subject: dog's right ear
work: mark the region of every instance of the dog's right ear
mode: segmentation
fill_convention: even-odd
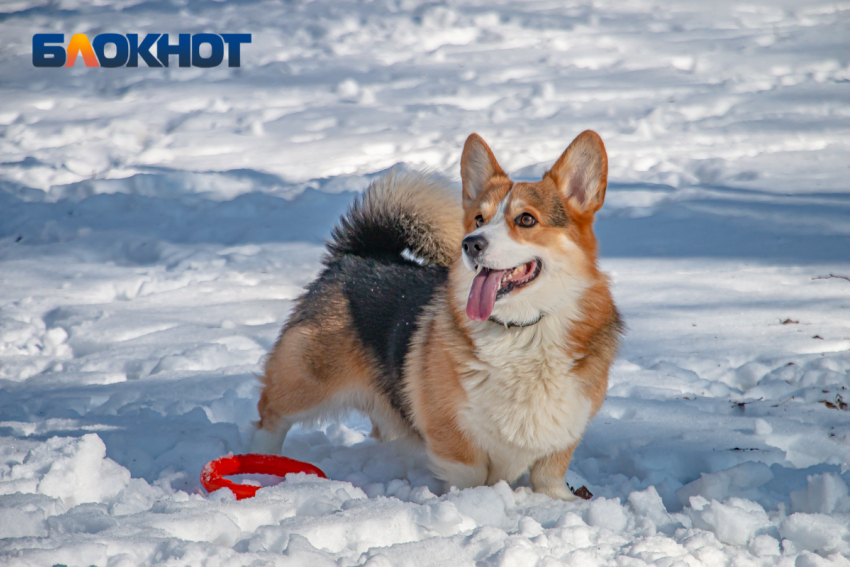
[[[487,144],[478,134],[473,133],[466,140],[461,158],[461,169],[463,205],[465,208],[471,206],[477,199],[492,177],[499,176],[506,177]]]

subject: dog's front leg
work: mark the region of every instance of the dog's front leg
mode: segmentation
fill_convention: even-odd
[[[550,497],[569,501],[578,499],[566,485],[565,478],[573,453],[578,443],[577,442],[565,450],[548,455],[536,461],[531,469],[530,476],[534,491],[546,494]]]
[[[486,460],[470,463],[465,463],[458,461],[453,461],[437,457],[432,454],[430,457],[433,470],[436,476],[445,481],[447,491],[452,487],[461,489],[484,485],[487,478],[488,468]]]
[[[489,464],[488,456],[468,440],[455,425],[454,420],[451,419],[434,424],[427,429],[426,444],[431,467],[435,475],[446,483],[446,489],[453,487],[461,489],[483,485],[487,480]]]

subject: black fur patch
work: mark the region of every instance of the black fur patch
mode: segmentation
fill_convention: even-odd
[[[348,301],[355,328],[361,343],[371,351],[381,366],[380,386],[391,404],[409,424],[410,422],[409,405],[403,394],[403,373],[405,359],[410,347],[410,341],[418,325],[418,319],[423,309],[431,300],[437,288],[446,282],[448,269],[432,266],[424,267],[400,258],[396,260],[343,256],[337,264],[344,274],[343,291]]]
[[[405,359],[409,350],[411,337],[418,326],[418,319],[423,309],[431,300],[437,288],[447,281],[448,269],[436,266],[422,266],[398,256],[360,257],[351,254],[327,259],[327,267],[317,279],[308,286],[307,293],[301,297],[287,325],[291,327],[306,321],[321,324],[322,316],[328,316],[329,299],[341,285],[343,295],[347,301],[357,338],[380,365],[379,386],[393,408],[397,410],[405,421],[412,425],[408,403],[404,396],[403,372]]]

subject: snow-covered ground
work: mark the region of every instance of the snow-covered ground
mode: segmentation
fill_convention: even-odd
[[[590,566],[850,565],[850,280],[850,254],[850,3],[825,1],[515,2],[257,2],[17,0],[0,3],[0,561],[12,565],[370,565]],[[443,494],[416,447],[374,443],[363,416],[289,435],[284,454],[315,463],[333,480],[297,476],[238,503],[225,490],[208,497],[199,487],[199,470],[209,459],[246,450],[259,395],[254,375],[297,296],[318,271],[323,242],[336,218],[370,179],[393,165],[432,168],[456,180],[462,140],[476,130],[489,142],[503,165],[517,177],[539,176],[581,129],[596,129],[608,145],[612,184],[597,226],[604,263],[629,328],[604,407],[591,424],[566,479],[595,493],[590,502],[562,503],[528,492],[526,481]],[[239,68],[96,69],[33,68],[30,38],[43,33],[77,33],[253,33]]]

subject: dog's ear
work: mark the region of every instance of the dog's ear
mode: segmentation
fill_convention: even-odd
[[[495,176],[507,177],[496,160],[490,148],[478,134],[473,133],[466,140],[461,158],[461,169],[463,206],[468,207],[474,203],[491,178]]]
[[[546,175],[553,179],[562,194],[576,209],[585,213],[594,213],[602,207],[606,193],[608,171],[607,154],[601,138],[597,133],[587,130],[577,136]]]

